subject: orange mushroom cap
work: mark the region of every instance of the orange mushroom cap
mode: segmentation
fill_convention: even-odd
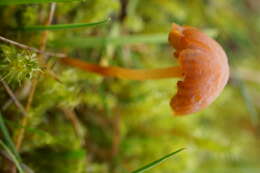
[[[183,81],[178,81],[177,85],[178,89],[177,93],[171,100],[170,104],[176,115],[181,115],[190,114],[198,111],[206,107],[213,102],[216,98],[221,92],[227,83],[229,76],[229,67],[227,57],[223,49],[217,42],[195,28],[187,26],[180,26],[176,24],[173,24],[173,28],[169,34],[169,42],[176,50],[174,54],[178,60],[181,66],[184,76]]]

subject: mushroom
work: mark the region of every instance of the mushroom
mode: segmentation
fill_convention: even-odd
[[[177,94],[171,99],[170,104],[176,116],[177,115],[185,115],[197,112],[208,106],[210,104],[218,97],[227,83],[229,76],[229,67],[227,57],[221,46],[214,40],[194,27],[186,26],[180,26],[174,23],[172,29],[169,35],[169,42],[175,50],[174,56],[176,57],[180,64],[179,66],[160,69],[144,70],[138,70],[115,67],[106,67],[89,63],[73,58],[67,57],[61,59],[61,62],[68,65],[79,68],[86,71],[96,73],[101,75],[121,78],[135,80],[159,79],[176,77],[182,79],[177,82]]]

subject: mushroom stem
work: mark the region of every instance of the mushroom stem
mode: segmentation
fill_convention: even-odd
[[[77,59],[71,58],[65,57],[67,58],[62,58],[60,59],[62,63],[75,67],[76,67],[85,71],[96,73],[105,76],[116,77],[125,79],[136,80],[144,80],[155,79],[172,78],[174,77],[179,78],[183,77],[183,73],[180,66],[157,69],[145,70],[139,70],[129,69],[118,67],[106,67],[94,64],[91,64]]]

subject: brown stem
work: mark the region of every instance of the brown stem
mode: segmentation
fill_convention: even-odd
[[[13,101],[16,106],[21,112],[24,117],[28,116],[26,111],[23,106],[20,102],[16,97],[14,93],[8,85],[4,80],[0,80],[0,81],[2,84],[4,88],[10,97]]]
[[[84,142],[81,140],[84,138],[84,134],[82,130],[82,129],[79,119],[78,119],[76,114],[74,110],[69,108],[61,107],[61,109],[66,117],[71,123],[73,127],[75,133],[80,140],[83,146]]]
[[[22,44],[12,40],[5,38],[1,36],[0,37],[0,41],[4,42],[17,47],[23,49],[29,50],[33,52],[35,52],[39,54],[44,54],[46,56],[62,57],[66,57],[66,55],[62,53],[61,53],[45,52],[45,51],[37,49],[38,48],[27,46],[29,45]]]
[[[20,149],[24,138],[25,132],[25,128],[28,124],[29,118],[29,116],[25,116],[27,117],[23,117],[23,118],[21,121],[22,128],[18,131],[17,136],[15,136],[15,144],[18,152]],[[42,56],[44,52],[46,45],[46,44],[48,37],[48,32],[44,32],[41,36],[39,53],[40,52],[42,53],[38,56],[38,60],[41,65],[44,65],[45,63],[44,57]],[[27,101],[26,108],[25,107],[26,112],[29,112],[30,109],[32,104],[33,99],[36,89],[38,82],[38,80],[37,79],[33,79],[31,91],[29,94],[29,97]],[[56,3],[51,3],[50,10],[47,20],[45,24],[46,25],[50,25],[53,19],[56,6]],[[12,165],[10,171],[11,169],[10,173],[16,173],[16,169],[15,165]],[[38,74],[39,76],[41,75],[39,74]],[[34,50],[35,51],[38,49]]]
[[[181,67],[178,66],[158,69],[144,70],[139,70],[129,69],[118,67],[106,67],[94,64],[91,64],[77,59],[71,58],[64,58],[60,59],[60,61],[65,64],[81,69],[85,71],[96,73],[105,76],[116,77],[125,79],[136,80],[143,80],[156,79],[171,78],[176,77],[180,78],[183,77],[183,73]]]
[[[26,116],[22,118],[21,122],[21,126],[22,128],[18,131],[16,136],[15,137],[15,144],[18,151],[20,150],[22,143],[24,137],[25,129],[28,123],[30,117],[28,116]],[[36,88],[36,81],[37,83],[36,79],[33,79],[31,90],[30,94],[29,95],[25,109],[26,112],[29,112],[32,102]]]

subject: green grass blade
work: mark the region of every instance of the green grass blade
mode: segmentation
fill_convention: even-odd
[[[146,43],[151,43],[155,44],[166,43],[168,42],[168,35],[166,34],[147,34],[145,35],[130,35],[114,37],[88,37],[84,38],[74,37],[68,38],[61,40],[56,40],[51,42],[51,46],[60,47],[68,47],[87,48],[100,46],[104,46],[108,44],[116,46],[121,45],[131,44]]]
[[[20,162],[21,160],[21,158],[19,156],[18,152],[17,152],[14,144],[13,143],[7,128],[5,125],[2,114],[0,112],[0,130],[3,135],[4,141],[5,141],[7,145],[11,150],[17,158]]]
[[[110,21],[110,19],[106,19],[106,20],[99,21],[99,22],[88,23],[84,23],[68,24],[60,24],[44,26],[43,25],[35,26],[27,26],[22,28],[18,28],[18,30],[29,31],[34,31],[51,30],[57,30],[70,29],[86,27],[93,27],[95,26],[104,24]]]
[[[81,0],[0,0],[0,5],[10,5],[23,4],[27,4],[40,3],[44,3],[59,2],[68,2],[83,1]]]
[[[0,140],[0,144],[3,148],[9,155],[12,160],[16,166],[19,172],[20,173],[24,173],[24,172],[21,165],[20,164],[20,163],[17,159],[17,158],[9,148],[7,145],[6,146],[2,140]]]
[[[180,149],[169,154],[161,158],[146,165],[130,173],[142,173],[152,168],[165,161],[169,159],[176,154],[182,151],[183,150],[185,149],[183,148]]]
[[[0,130],[3,136],[5,143],[1,140],[0,139],[0,144],[8,154],[16,166],[18,170],[20,173],[24,173],[24,172],[21,165],[21,158],[18,153],[13,142],[12,141],[11,137],[6,126],[2,115],[0,111]]]
[[[244,100],[247,110],[250,116],[251,121],[254,126],[257,126],[258,122],[259,122],[258,117],[257,111],[255,106],[254,105],[253,100],[250,94],[246,85],[243,80],[241,80],[238,73],[233,73],[233,74],[235,77],[235,81],[237,84],[240,91],[241,95]]]

